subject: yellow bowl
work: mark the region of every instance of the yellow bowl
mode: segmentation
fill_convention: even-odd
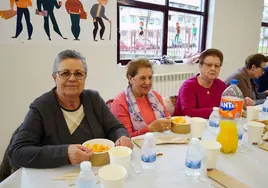
[[[172,121],[171,130],[173,133],[180,134],[186,134],[190,133],[191,130],[190,125],[189,119],[185,117],[181,116],[175,116],[173,117],[172,118],[172,119],[179,118],[177,117],[182,117],[186,119],[186,123],[178,123],[174,121]]]
[[[110,163],[109,154],[108,152],[109,150],[102,152],[94,152],[90,160],[92,165],[93,166],[101,166],[106,165]],[[114,147],[114,142],[110,140],[106,139],[92,139],[87,141],[82,144],[84,146],[86,146],[86,144],[91,144],[89,145],[98,144],[108,145],[110,149],[113,147]]]

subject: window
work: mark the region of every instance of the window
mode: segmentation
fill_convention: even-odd
[[[137,22],[137,17],[135,16],[130,16],[131,20],[131,24],[136,24]]]
[[[125,16],[121,16],[120,22],[121,21],[123,23],[127,23],[127,17]]]
[[[145,56],[150,59],[160,59],[163,55],[167,55],[177,62],[183,59],[186,53],[201,51],[205,49],[206,31],[208,12],[208,0],[127,0],[117,0],[118,10],[118,30],[120,33],[120,41],[118,38],[118,63],[125,65],[132,59],[141,56]]]
[[[260,36],[258,52],[264,54],[264,55],[268,55],[268,0],[264,0],[263,16],[262,23],[261,31]]]

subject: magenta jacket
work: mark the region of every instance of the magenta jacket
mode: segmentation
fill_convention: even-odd
[[[175,115],[178,116],[182,115],[185,116],[196,117],[200,117],[208,119],[213,109],[213,107],[219,107],[220,103],[221,96],[226,87],[225,83],[219,79],[215,79],[210,89],[206,88],[205,88],[198,83],[197,78],[198,75],[195,76],[185,81],[182,85],[178,93],[178,96],[175,109]]]

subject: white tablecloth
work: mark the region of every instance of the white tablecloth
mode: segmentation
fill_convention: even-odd
[[[205,182],[202,182],[198,180],[187,177],[184,172],[184,164],[186,155],[187,145],[158,145],[157,147],[158,151],[163,153],[164,155],[157,158],[155,173],[135,173],[131,167],[127,181],[127,188],[144,188],[153,187],[151,182],[154,182],[154,187],[159,188],[200,187],[200,188],[215,187],[222,187],[215,182],[207,178]],[[268,187],[268,152],[260,149],[255,146],[251,146],[247,145],[251,150],[244,153],[238,152],[234,154],[221,154],[218,159],[217,164],[217,168],[232,176],[251,187],[258,188]],[[16,172],[3,182],[0,184],[0,188],[58,188],[71,187],[68,185],[74,182],[72,181],[53,181],[51,179],[72,171],[79,167],[70,165],[54,169],[34,169],[22,168]],[[215,139],[215,136],[211,133],[210,129],[206,129],[203,136],[203,139]],[[247,134],[245,131],[243,142],[247,144]],[[135,147],[134,151],[138,156],[139,149]],[[156,135],[165,135],[162,133],[156,133]],[[93,171],[97,171],[99,168],[93,168]],[[137,162],[135,159],[133,163]]]

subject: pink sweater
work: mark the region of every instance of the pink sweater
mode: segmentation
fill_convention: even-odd
[[[199,84],[197,80],[197,76],[194,76],[183,83],[179,91],[175,109],[175,115],[181,115],[185,116],[186,115],[192,117],[200,117],[208,119],[213,110],[213,107],[219,107],[220,103],[221,96],[226,87],[225,83],[219,79],[214,80],[214,81],[210,89],[205,88]],[[209,90],[209,95],[208,93]]]
[[[133,128],[133,127],[129,113],[128,108],[126,101],[125,93],[121,92],[114,100],[111,106],[111,111],[127,129],[131,137],[132,137],[144,134],[149,131],[147,126],[140,129],[136,131]],[[142,116],[147,125],[151,124],[156,118],[148,100],[146,96],[141,98],[137,98],[136,101]],[[164,107],[165,111],[165,116],[168,118],[169,114],[164,105],[163,102],[162,98],[157,92],[153,91],[153,92],[157,98]]]

